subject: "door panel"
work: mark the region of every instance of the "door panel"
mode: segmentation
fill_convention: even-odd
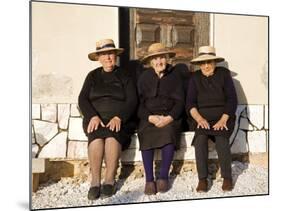
[[[161,9],[147,9],[129,8],[130,16],[130,60],[143,58],[149,45],[155,42],[160,42],[162,43],[176,52],[176,56],[173,63],[180,63],[178,62],[189,64],[189,62],[196,54],[196,50],[200,45],[209,45],[209,14],[205,13],[199,13],[187,11],[159,10]]]

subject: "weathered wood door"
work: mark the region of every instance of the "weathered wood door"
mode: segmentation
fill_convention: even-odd
[[[163,10],[159,9],[149,9],[129,8],[129,20],[130,24],[129,35],[129,55],[130,59],[138,59],[143,57],[149,45],[155,42],[161,42],[176,52],[176,58],[174,59],[174,63],[184,63],[188,64],[191,59],[195,56],[199,46],[209,44],[209,13],[202,13],[186,11]]]

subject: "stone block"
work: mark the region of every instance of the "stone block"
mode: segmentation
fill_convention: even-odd
[[[237,118],[241,116],[243,114],[244,115],[246,111],[246,105],[238,105],[236,110],[236,114],[235,112]]]
[[[214,142],[210,139],[208,139],[208,151],[211,152],[216,150],[216,147]]]
[[[158,160],[157,161],[161,160],[161,150],[160,149],[156,149],[154,152],[154,160]]]
[[[174,156],[174,160],[194,160],[195,158],[195,152],[194,147],[187,147],[185,148],[181,148],[175,152]]]
[[[66,158],[66,154],[67,138],[67,132],[61,132],[52,139],[49,143],[44,146],[40,153],[38,157],[41,158]]]
[[[247,118],[247,106],[245,105],[238,105],[236,111],[235,115],[236,115],[235,125],[232,135],[231,134],[230,139],[231,143],[234,139],[235,138],[235,134],[237,134],[237,132],[239,129],[239,121],[242,116],[245,116],[243,117]]]
[[[180,147],[182,148],[191,147],[191,144],[194,136],[194,132],[184,132],[181,134]]]
[[[42,120],[44,120],[52,122],[56,122],[57,120],[57,108],[56,104],[43,104],[41,105],[42,113]]]
[[[71,117],[81,117],[81,115],[77,104],[71,104]]]
[[[44,173],[45,171],[46,163],[45,159],[35,158],[33,158],[32,161],[32,173]]]
[[[68,136],[69,140],[75,140],[84,141],[88,141],[88,139],[83,130],[82,123],[82,118],[74,118],[70,117],[69,122],[69,132]]]
[[[238,133],[237,133],[235,138],[232,143],[231,148],[231,152],[232,154],[247,153],[249,151],[248,146],[248,145],[246,137],[246,133],[244,131],[240,130],[239,129]]]
[[[132,135],[131,138],[131,142],[129,146],[129,149],[139,149],[139,142],[137,133],[136,133]]]
[[[215,150],[211,150],[213,151],[209,151],[209,153],[208,158],[211,159],[217,159],[218,158],[217,151]]]
[[[264,126],[264,110],[263,105],[248,105],[247,110],[248,118],[252,125],[258,129],[259,130],[263,128]]]
[[[87,142],[73,141],[69,141],[68,144],[67,158],[74,159],[87,159],[88,157],[88,144]]]
[[[241,117],[240,120],[239,129],[248,130],[254,130],[254,127],[252,126],[247,118]]]
[[[32,144],[36,143],[35,136],[34,128],[33,123],[31,128],[32,132]]]
[[[268,153],[269,149],[269,132],[267,129],[266,134],[266,150]]]
[[[44,159],[37,158],[33,158],[32,161],[32,191],[35,192],[37,191],[39,184],[39,175],[40,173],[44,173],[46,169],[46,160]]]
[[[40,104],[32,104],[32,119],[40,119],[40,111],[41,113],[40,108]]]
[[[268,109],[268,105],[264,105],[264,127],[267,131],[269,129],[268,126],[268,120],[269,122],[268,116],[269,110]]]
[[[32,158],[35,158],[39,150],[39,146],[36,144],[32,144]]]
[[[39,186],[39,174],[37,173],[32,173],[32,192],[36,192]]]
[[[266,152],[267,150],[267,142],[266,131],[249,131],[248,133],[248,137],[249,151],[252,153],[257,153]]]
[[[133,162],[142,161],[141,151],[137,149],[128,149],[124,151],[123,151],[121,155],[121,162]]]
[[[59,128],[63,129],[67,129],[68,128],[68,124],[70,115],[70,105],[68,104],[58,104],[58,122]]]
[[[58,132],[58,127],[57,123],[44,122],[44,121],[37,120],[33,120],[34,129],[36,140],[36,142],[41,146],[42,146],[51,140]]]

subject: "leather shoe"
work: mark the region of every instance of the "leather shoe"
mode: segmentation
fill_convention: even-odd
[[[196,190],[198,192],[207,192],[208,186],[208,184],[207,179],[199,179],[199,180]]]
[[[152,195],[156,194],[156,189],[155,182],[146,182],[145,187],[144,193],[147,195]]]
[[[99,198],[100,194],[100,187],[98,186],[94,186],[90,187],[90,188],[88,192],[88,199],[90,200],[94,200],[98,198]]]
[[[163,179],[159,179],[157,180],[156,181],[156,186],[157,192],[159,192],[163,193],[168,191],[169,187],[169,185],[168,180]]]
[[[224,178],[222,186],[222,190],[225,191],[231,191],[233,188],[232,179],[230,179]]]
[[[117,187],[116,183],[112,184],[103,184],[102,186],[101,193],[102,197],[110,197],[116,193],[117,191]]]

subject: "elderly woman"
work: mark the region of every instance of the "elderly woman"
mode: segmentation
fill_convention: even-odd
[[[122,53],[123,49],[115,47],[114,42],[110,39],[105,39],[96,42],[96,50],[88,55],[89,59],[93,61],[99,61],[102,66],[90,72],[86,78],[79,96],[79,106],[83,115],[83,129],[88,138],[88,154],[92,179],[88,195],[89,200],[97,199],[101,195],[107,197],[115,194],[116,190],[115,177],[121,150],[127,148],[130,143],[130,137],[133,131],[130,125],[130,118],[135,111],[137,104],[137,99],[136,88],[133,83],[116,64],[117,55]],[[103,159],[105,159],[106,170],[105,174],[104,183],[101,188],[101,169]]]
[[[146,179],[146,181],[144,193],[148,195],[155,194],[158,192],[166,192],[169,188],[168,176],[175,149],[180,140],[181,126],[181,120],[184,109],[184,93],[182,81],[183,80],[177,70],[172,65],[168,64],[169,59],[175,56],[175,53],[166,49],[165,46],[160,43],[155,43],[148,47],[148,53],[141,61],[149,64],[150,68],[142,73],[138,81],[138,91],[140,102],[138,113],[140,120],[138,131],[138,135],[139,139]],[[153,167],[154,149],[161,149],[161,157],[160,174],[155,183],[154,178]]]
[[[199,48],[199,56],[191,61],[191,63],[199,66],[201,70],[195,72],[189,84],[187,99],[187,112],[193,117],[195,128],[195,135],[192,143],[195,148],[195,153],[199,182],[197,188],[196,187],[197,192],[206,192],[208,189],[207,176],[208,178],[208,139],[214,140],[221,170],[221,176],[224,178],[222,186],[222,191],[231,191],[233,187],[232,183],[231,160],[231,155],[229,142],[229,138],[232,134],[235,123],[235,113],[237,105],[237,98],[235,89],[230,72],[229,70],[223,67],[216,67],[216,63],[224,61],[224,58],[216,56],[215,48],[210,46],[203,46]]]

